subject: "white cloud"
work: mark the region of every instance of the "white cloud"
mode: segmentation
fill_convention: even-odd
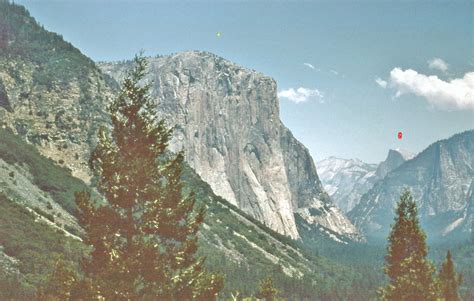
[[[315,70],[317,68],[313,67],[315,66],[309,63],[304,63],[304,65],[311,69]]]
[[[339,73],[335,70],[331,70],[329,71],[335,75],[338,75]]]
[[[384,80],[380,78],[376,78],[375,81],[380,87],[385,88],[386,88],[388,84],[387,81]]]
[[[466,73],[463,78],[458,78],[447,81],[443,81],[436,76],[428,76],[411,69],[403,70],[399,68],[394,68],[390,73],[390,86],[397,89],[396,97],[406,94],[411,93],[422,97],[435,106],[442,108],[465,109],[474,109],[474,72]]]
[[[318,98],[321,103],[325,102],[323,100],[324,96],[322,92],[321,92],[317,89],[310,89],[302,87],[297,88],[296,90],[292,88],[278,92],[278,97],[281,98],[285,98],[289,100],[290,101],[297,103],[305,102],[311,98]]]
[[[429,68],[434,69],[441,70],[439,71],[446,72],[448,69],[449,65],[444,61],[440,58],[434,58],[428,61],[429,67]]]

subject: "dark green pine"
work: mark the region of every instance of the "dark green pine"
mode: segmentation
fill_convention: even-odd
[[[146,71],[146,60],[142,57],[136,57],[134,67],[123,81],[121,94],[112,102],[110,109],[113,128],[110,135],[106,129],[101,129],[99,133],[99,142],[91,157],[90,164],[97,178],[97,188],[106,200],[106,204],[97,207],[88,193],[78,193],[75,198],[80,211],[80,221],[86,232],[85,243],[92,246],[91,256],[83,261],[83,269],[87,279],[94,285],[91,290],[96,297],[103,296],[107,300],[214,300],[222,287],[222,279],[205,271],[203,267],[204,258],[196,258],[197,244],[197,234],[204,215],[203,211],[194,209],[195,199],[193,193],[183,197],[181,177],[184,157],[183,152],[173,155],[166,150],[172,133],[165,125],[164,121],[156,121],[156,114],[153,103],[149,96],[149,85],[142,85]]]

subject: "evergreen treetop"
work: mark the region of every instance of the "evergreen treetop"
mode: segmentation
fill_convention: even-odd
[[[405,190],[402,194],[397,205],[395,220],[388,239],[389,244],[387,248],[386,265],[384,270],[390,279],[390,283],[379,291],[382,299],[387,300],[401,301],[405,300],[414,301],[420,301],[437,300],[439,292],[437,283],[434,278],[434,274],[435,270],[432,264],[426,259],[427,253],[426,236],[420,227],[417,215],[417,207],[409,191]]]
[[[453,260],[452,259],[452,253],[448,250],[447,254],[446,259],[443,263],[440,270],[439,275],[441,290],[441,297],[446,301],[456,301],[460,300],[459,293],[458,294],[459,285],[462,284],[462,276],[456,273]]]
[[[146,71],[147,63],[144,57],[136,56],[134,66],[123,81],[121,93],[112,103],[110,107],[111,118],[113,127],[110,136],[103,127],[99,133],[99,142],[91,156],[90,165],[97,178],[97,188],[107,201],[106,205],[96,206],[88,193],[77,193],[76,199],[80,212],[79,219],[86,232],[85,243],[93,247],[91,257],[83,261],[83,268],[86,278],[92,279],[94,286],[91,290],[95,298],[104,298],[108,300],[214,300],[222,287],[222,278],[208,273],[203,268],[204,259],[194,257],[197,250],[197,233],[204,216],[203,210],[193,210],[195,201],[193,193],[183,197],[181,176],[184,154],[170,155],[167,149],[171,134],[164,121],[156,121],[155,105],[149,96],[149,84],[142,84]]]

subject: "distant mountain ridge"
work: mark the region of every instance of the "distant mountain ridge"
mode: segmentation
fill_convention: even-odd
[[[362,197],[358,205],[349,213],[349,217],[366,235],[374,237],[385,237],[392,219],[394,207],[402,190],[406,188],[410,189],[418,205],[421,222],[428,232],[428,236],[434,239],[440,239],[444,237],[465,237],[471,230],[472,218],[472,184],[474,177],[474,130],[469,130],[434,143],[412,159],[405,162],[389,173]]]
[[[324,188],[336,205],[345,212],[349,211],[356,205],[359,200],[361,195],[370,189],[374,182],[374,177],[377,166],[376,164],[368,164],[356,159],[345,159],[333,157],[328,158],[317,162],[317,166],[318,174],[323,184]]]
[[[331,157],[317,162],[318,173],[326,191],[337,206],[345,212],[352,210],[358,203],[363,194],[370,190],[375,183],[383,178],[391,171],[395,169],[407,160],[412,158],[414,155],[407,151],[398,149],[392,150],[388,152],[386,159],[379,164],[371,164],[365,163],[358,159],[346,159]]]

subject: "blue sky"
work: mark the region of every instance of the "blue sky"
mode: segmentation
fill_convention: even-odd
[[[401,2],[367,1],[336,2],[296,1],[195,1],[191,2],[165,1],[48,1],[16,0],[26,6],[34,17],[49,30],[57,32],[94,60],[112,60],[129,59],[142,48],[150,55],[172,53],[185,50],[206,50],[275,78],[278,84],[281,118],[299,140],[307,146],[316,160],[332,155],[345,158],[356,158],[373,163],[383,160],[389,148],[400,148],[418,152],[437,140],[474,127],[474,6],[472,2],[406,1]],[[396,138],[400,130],[405,135],[401,141]]]

